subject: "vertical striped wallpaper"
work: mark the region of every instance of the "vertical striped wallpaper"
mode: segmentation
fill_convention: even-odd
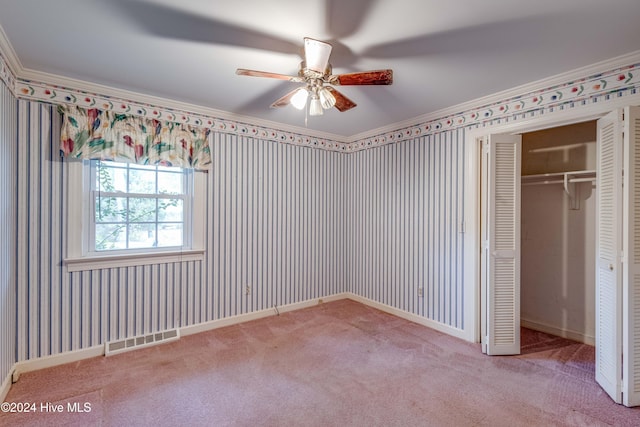
[[[207,193],[197,196],[207,198],[207,248],[205,260],[66,273],[62,265],[68,224],[66,220],[67,185],[64,164],[58,153],[59,117],[53,106],[22,100],[17,102],[17,127],[19,147],[11,157],[18,168],[11,171],[17,193],[18,218],[2,224],[17,224],[17,256],[9,256],[17,265],[17,313],[7,329],[17,331],[15,357],[9,359],[11,363],[94,346],[109,341],[170,328],[185,326],[338,293],[344,291],[346,262],[342,242],[347,230],[344,191],[348,157],[340,154],[232,135],[213,135],[214,168],[208,174]]]
[[[464,327],[462,281],[462,238],[458,227],[463,214],[463,187],[464,133],[460,130],[347,155],[234,135],[214,134],[212,143],[214,164],[209,174],[206,197],[207,215],[207,253],[205,260],[66,273],[62,266],[66,232],[66,178],[64,164],[58,155],[59,115],[51,105],[18,100],[16,118],[19,144],[15,158],[18,195],[17,242],[17,322],[16,359],[20,361],[89,347],[109,341],[170,328],[186,326],[348,291],[387,305],[460,329]]]
[[[206,199],[207,213],[207,248],[205,260],[67,273],[62,266],[67,226],[64,161],[58,156],[59,115],[51,105],[18,100],[16,113],[3,115],[4,119],[17,121],[18,148],[10,157],[15,165],[10,177],[17,192],[18,217],[2,224],[17,224],[17,257],[8,256],[16,266],[17,288],[15,307],[9,307],[6,338],[12,357],[3,355],[3,371],[14,362],[85,348],[113,340],[176,327],[186,326],[348,291],[367,298],[460,329],[464,328],[462,268],[463,243],[459,228],[463,212],[463,188],[464,130],[448,132],[347,155],[234,135],[212,134],[213,167],[208,176]],[[13,306],[12,288],[0,296],[2,303]],[[11,330],[17,330],[17,339],[12,341]]]
[[[62,179],[62,165],[53,142],[57,129],[53,126],[58,120],[52,120],[53,106],[20,100],[18,104],[17,120],[18,124],[17,177],[18,196],[17,201],[18,214],[17,223],[18,242],[16,263],[18,280],[17,289],[17,357],[18,361],[71,349],[62,345],[59,325],[68,306],[62,295],[68,289],[62,275],[61,260],[63,220]]]
[[[4,83],[0,82],[0,385],[11,372],[13,365],[16,361],[16,351],[15,347],[16,339],[16,252],[17,238],[15,226],[16,222],[17,173],[16,168],[16,100]]]
[[[465,329],[463,280],[464,246],[461,222],[464,217],[464,175],[465,129],[456,129],[346,155],[237,135],[211,134],[214,165],[208,174],[206,198],[206,256],[204,260],[95,270],[69,273],[62,266],[67,228],[67,173],[58,152],[60,118],[52,105],[17,99],[0,83],[0,285],[0,379],[6,378],[15,362],[81,349],[126,337],[195,324],[340,293],[347,292],[459,329]]]
[[[214,161],[211,179],[210,227],[208,240],[211,245],[208,252],[213,294],[205,308],[210,318],[221,318],[325,296],[344,291],[344,277],[346,264],[342,242],[347,230],[345,202],[343,195],[348,157],[338,153],[315,150],[310,148],[267,142],[257,139],[232,135],[216,134],[213,144]]]
[[[349,291],[380,303],[460,329],[464,328],[463,261],[463,235],[460,228],[464,213],[464,129],[427,136],[356,153],[351,157],[350,172],[350,227],[348,252],[350,256]]]
[[[4,204],[17,202],[18,217],[2,221],[7,233],[14,223],[19,237],[16,248],[5,238],[1,250],[16,253],[1,259],[14,263],[18,286],[2,291],[0,302],[8,305],[3,340],[2,370],[15,362],[85,348],[113,340],[176,327],[186,326],[348,291],[370,299],[457,328],[463,329],[462,237],[458,227],[463,214],[463,186],[464,133],[460,129],[348,155],[283,144],[238,135],[212,134],[214,166],[208,175],[206,198],[207,214],[207,248],[205,260],[66,273],[62,265],[67,228],[66,179],[64,164],[58,153],[59,117],[53,106],[3,96],[4,104],[14,105],[13,113],[2,113],[2,119],[17,122],[18,147],[5,159],[13,159],[13,168],[6,169],[10,188],[17,188],[12,200],[2,199]],[[3,126],[6,135],[16,126]]]

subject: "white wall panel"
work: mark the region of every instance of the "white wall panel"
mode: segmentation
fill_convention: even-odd
[[[17,185],[16,154],[17,150],[16,137],[16,122],[17,102],[5,84],[0,81],[0,384],[8,377],[16,360],[16,287],[16,247],[17,243],[16,226],[16,209]]]
[[[463,238],[460,227],[464,212],[463,200],[464,132],[459,130],[446,132],[356,153],[351,156],[351,182],[349,187],[351,202],[350,240],[347,244],[352,268],[349,277],[349,289],[356,294],[407,312],[460,329],[464,328],[462,271]]]

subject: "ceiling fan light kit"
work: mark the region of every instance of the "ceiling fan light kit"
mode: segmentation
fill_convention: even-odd
[[[309,109],[309,113],[311,116],[315,116],[322,115],[323,113],[323,107],[321,102],[317,94],[318,93],[313,93],[311,97],[310,105]]]
[[[328,43],[306,37],[304,37],[304,57],[297,76],[290,76],[276,73],[244,69],[237,69],[235,74],[247,76],[273,78],[298,83],[304,83],[303,87],[291,91],[273,103],[271,108],[279,108],[291,104],[297,109],[301,110],[305,108],[309,99],[309,115],[314,116],[322,115],[324,109],[336,108],[341,112],[347,111],[357,105],[352,101],[332,86],[359,85],[390,85],[393,81],[393,71],[389,69],[332,75],[332,67],[329,62],[332,46]]]
[[[296,89],[295,93],[291,99],[291,103],[296,109],[301,110],[306,106],[306,102],[308,97],[308,92],[306,88],[301,88],[297,90]]]
[[[320,100],[324,109],[329,109],[333,107],[335,105],[336,101],[335,97],[333,95],[328,89],[323,87],[319,92]]]

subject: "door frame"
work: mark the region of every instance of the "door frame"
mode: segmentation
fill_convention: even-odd
[[[481,279],[481,257],[482,245],[480,233],[481,208],[480,204],[481,156],[480,139],[490,134],[519,134],[600,119],[612,110],[636,103],[640,101],[640,95],[613,100],[609,102],[581,107],[576,110],[566,110],[536,117],[519,119],[513,122],[505,122],[469,130],[465,132],[465,170],[464,185],[467,190],[464,197],[465,209],[464,220],[465,224],[464,271],[464,289],[465,299],[465,336],[468,340],[476,343],[481,342],[481,302],[480,297]]]

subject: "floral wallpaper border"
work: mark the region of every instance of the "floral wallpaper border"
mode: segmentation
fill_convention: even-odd
[[[441,132],[463,127],[486,127],[504,120],[515,121],[519,119],[528,119],[548,112],[585,105],[610,99],[610,98],[636,94],[640,88],[640,63],[631,65],[609,71],[518,96],[449,116],[400,129],[368,138],[352,143],[349,151],[369,148],[375,146],[398,142],[423,135]]]
[[[477,128],[491,125],[504,120],[513,121],[530,118],[559,109],[572,108],[617,97],[636,94],[640,88],[640,63],[633,64],[503,100],[448,116],[420,123],[352,142],[345,143],[236,121],[127,100],[44,83],[17,78],[13,75],[0,51],[0,77],[18,98],[50,103],[72,105],[87,108],[95,108],[154,119],[171,121],[205,127],[217,132],[239,134],[278,142],[347,153],[412,139],[422,136],[465,127]]]
[[[16,80],[14,75],[8,66],[0,50],[0,80],[5,83],[5,84],[15,95],[15,90]]]

